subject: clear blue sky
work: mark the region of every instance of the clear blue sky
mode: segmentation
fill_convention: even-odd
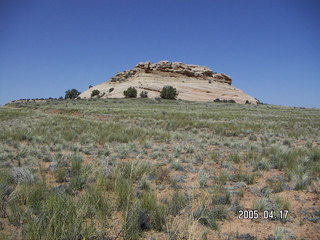
[[[23,98],[60,97],[68,89],[75,88],[83,92],[90,85],[95,85],[107,80],[117,72],[132,68],[139,62],[149,60],[153,62],[164,60],[175,61],[208,66],[214,71],[226,73],[233,78],[235,86],[266,103],[282,105],[312,107],[320,107],[320,1],[304,0],[222,0],[218,1],[186,0],[148,0],[143,1],[119,0],[58,0],[54,1],[44,0],[34,1],[0,0],[0,105],[12,100]]]

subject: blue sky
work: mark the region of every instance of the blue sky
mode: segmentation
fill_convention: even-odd
[[[58,0],[54,1],[44,0],[38,1],[0,0],[0,104],[4,104],[11,100],[23,98],[62,97],[67,89],[75,88],[83,92],[90,85],[95,85],[107,80],[117,72],[132,68],[139,62],[167,60],[207,66],[215,71],[225,73],[231,76],[235,86],[266,103],[281,105],[311,107],[320,107],[320,6],[320,1],[304,0],[223,0],[219,1],[185,0],[151,0],[145,1],[103,0]]]

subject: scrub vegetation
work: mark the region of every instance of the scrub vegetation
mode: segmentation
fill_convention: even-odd
[[[0,239],[175,239],[319,239],[320,147],[320,110],[266,105],[245,105],[209,102],[204,103],[175,100],[155,100],[143,97],[130,99],[96,99],[19,101],[0,107]],[[239,219],[239,210],[255,210],[262,216],[265,210],[277,217],[266,219]],[[284,217],[282,210],[288,210],[288,216]]]

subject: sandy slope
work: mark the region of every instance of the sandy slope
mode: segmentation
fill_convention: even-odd
[[[147,91],[150,98],[159,97],[160,93],[159,93],[163,86],[170,85],[176,88],[179,94],[178,99],[194,101],[212,101],[218,98],[222,100],[234,100],[238,103],[245,103],[247,100],[251,103],[256,104],[256,99],[243,92],[242,90],[238,89],[231,85],[213,81],[210,84],[209,81],[191,77],[187,77],[180,75],[161,74],[147,73],[139,73],[125,81],[112,82],[108,81],[93,87],[83,92],[80,96],[82,98],[91,98],[91,93],[94,89],[98,89],[100,92],[100,97],[105,98],[123,98],[123,91],[130,87],[135,87],[138,91],[138,96],[141,91]],[[111,88],[115,88],[112,92],[108,92]]]

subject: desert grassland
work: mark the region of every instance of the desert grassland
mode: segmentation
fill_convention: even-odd
[[[319,225],[320,217],[319,201],[320,183],[320,110],[264,105],[248,105],[141,99],[93,99],[89,100],[69,100],[27,101],[8,104],[0,109],[0,239],[223,239],[320,239]],[[278,218],[280,209],[290,210],[287,218],[272,220],[248,220],[238,219],[238,210],[248,209],[273,210]]]

